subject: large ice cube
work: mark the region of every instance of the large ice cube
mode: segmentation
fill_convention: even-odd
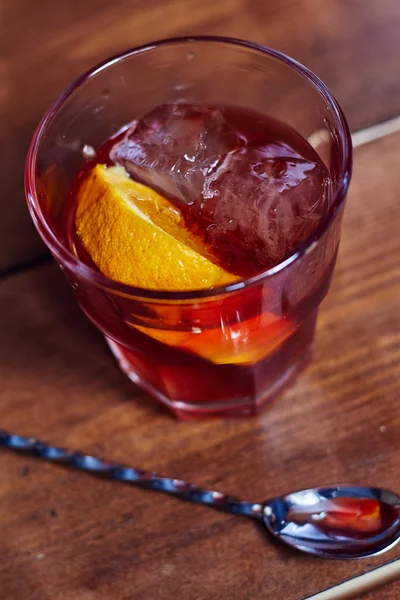
[[[114,146],[110,154],[111,160],[123,165],[132,177],[140,180],[161,192],[189,203],[193,202],[201,193],[205,177],[208,171],[213,169],[223,155],[243,145],[244,142],[227,122],[219,109],[177,104],[166,104],[156,108],[152,111],[134,122],[120,142]]]
[[[208,223],[206,230],[207,238],[213,248],[221,250],[226,261],[230,253],[231,268],[240,271],[240,264],[236,264],[236,255],[243,256],[243,251],[247,252],[247,260],[254,260],[255,271],[276,264],[286,257],[315,230],[325,211],[327,202],[327,183],[325,170],[321,165],[307,160],[286,144],[277,142],[258,147],[245,147],[229,153],[215,171],[206,177],[201,198],[192,208],[193,218]],[[240,246],[240,254],[236,251],[234,239]]]
[[[221,110],[180,104],[171,104],[158,107],[132,124],[120,142],[115,145],[110,154],[111,160],[123,165],[131,175],[164,194],[190,205],[188,224],[195,231],[202,234],[210,245],[211,252],[227,269],[240,274],[249,275],[279,263],[298,247],[316,228],[326,209],[328,188],[326,169],[321,164],[305,158],[287,143],[278,140],[261,145],[252,146],[229,124]]]

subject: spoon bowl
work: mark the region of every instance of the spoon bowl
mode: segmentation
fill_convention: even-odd
[[[310,489],[293,493],[267,501],[263,506],[262,517],[267,530],[275,537],[286,544],[304,552],[324,557],[354,559],[376,555],[394,546],[400,540],[400,497],[390,491],[373,487],[361,487],[341,484],[330,487]]]

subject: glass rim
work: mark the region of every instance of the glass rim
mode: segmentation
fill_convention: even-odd
[[[345,200],[350,181],[352,166],[352,147],[351,136],[346,119],[336,99],[319,77],[302,64],[281,52],[259,44],[235,38],[216,36],[185,36],[164,39],[132,48],[104,60],[85,72],[71,83],[44,114],[34,134],[29,147],[25,167],[25,193],[29,211],[38,231],[53,254],[61,263],[81,276],[91,281],[94,285],[121,295],[152,300],[189,300],[204,299],[228,294],[258,284],[282,271],[288,266],[312,250],[331,225]],[[302,243],[298,249],[282,262],[252,277],[227,285],[211,288],[182,291],[155,290],[138,287],[112,280],[82,261],[60,241],[47,222],[38,202],[35,173],[39,147],[48,127],[68,98],[88,80],[114,64],[138,54],[169,45],[177,45],[183,43],[191,44],[200,43],[212,43],[242,47],[276,59],[290,67],[305,78],[314,87],[329,106],[336,120],[336,126],[339,132],[339,147],[341,151],[339,179],[328,218],[322,221],[310,237]]]

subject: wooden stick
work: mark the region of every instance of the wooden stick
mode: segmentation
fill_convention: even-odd
[[[309,597],[303,600],[349,600],[376,588],[394,581],[400,578],[400,558],[363,574]]]

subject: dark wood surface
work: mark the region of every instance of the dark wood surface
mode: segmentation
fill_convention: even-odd
[[[400,82],[398,56],[399,52],[400,0],[278,0],[273,2],[264,0],[119,0],[115,2],[103,0],[5,0],[0,3],[0,152],[1,208],[0,231],[0,271],[31,260],[44,252],[44,248],[35,234],[25,207],[23,192],[23,166],[29,141],[40,118],[50,104],[72,80],[88,68],[109,55],[133,46],[160,38],[179,35],[208,34],[234,36],[269,45],[287,53],[305,64],[325,80],[342,104],[353,131],[396,115],[399,110]]]
[[[52,264],[31,266],[2,278],[0,287],[0,427],[197,482],[256,500],[291,490],[341,480],[370,483],[400,489],[399,302],[400,298],[398,208],[400,134],[394,134],[356,150],[355,174],[346,215],[339,259],[332,288],[321,309],[313,363],[292,389],[255,420],[178,423],[119,373],[101,337],[81,314],[59,270]],[[93,600],[162,599],[297,600],[399,556],[399,548],[383,556],[355,563],[326,561],[299,555],[266,542],[263,533],[252,523],[161,496],[92,478],[4,452],[0,454],[0,600]],[[342,104],[353,131],[399,114],[398,46],[400,23],[399,0],[294,0],[221,0],[217,2],[190,0],[120,0],[117,4],[106,0],[6,0],[0,4],[0,177],[2,182],[0,232],[0,271],[12,270],[44,254],[44,249],[31,225],[23,196],[23,165],[29,140],[42,113],[70,81],[97,61],[128,47],[166,36],[209,33],[245,38],[275,47],[305,63],[326,81]],[[400,594],[399,583],[367,595],[370,600],[396,600]]]
[[[393,134],[356,150],[354,179],[348,204],[338,264],[330,293],[322,305],[312,364],[296,384],[257,419],[179,424],[118,371],[100,335],[81,314],[61,273],[54,264],[39,266],[3,279],[0,288],[0,427],[24,434],[189,480],[257,501],[284,492],[342,480],[400,489],[400,421],[399,398],[400,362],[398,191],[400,184],[398,161],[400,134]],[[399,546],[388,554],[359,562],[329,561],[303,556],[268,542],[261,530],[248,521],[158,495],[2,452],[0,456],[0,599],[5,600],[111,600],[140,599],[231,600],[298,600],[400,555]],[[400,596],[398,583],[369,594],[371,600],[395,600]]]

